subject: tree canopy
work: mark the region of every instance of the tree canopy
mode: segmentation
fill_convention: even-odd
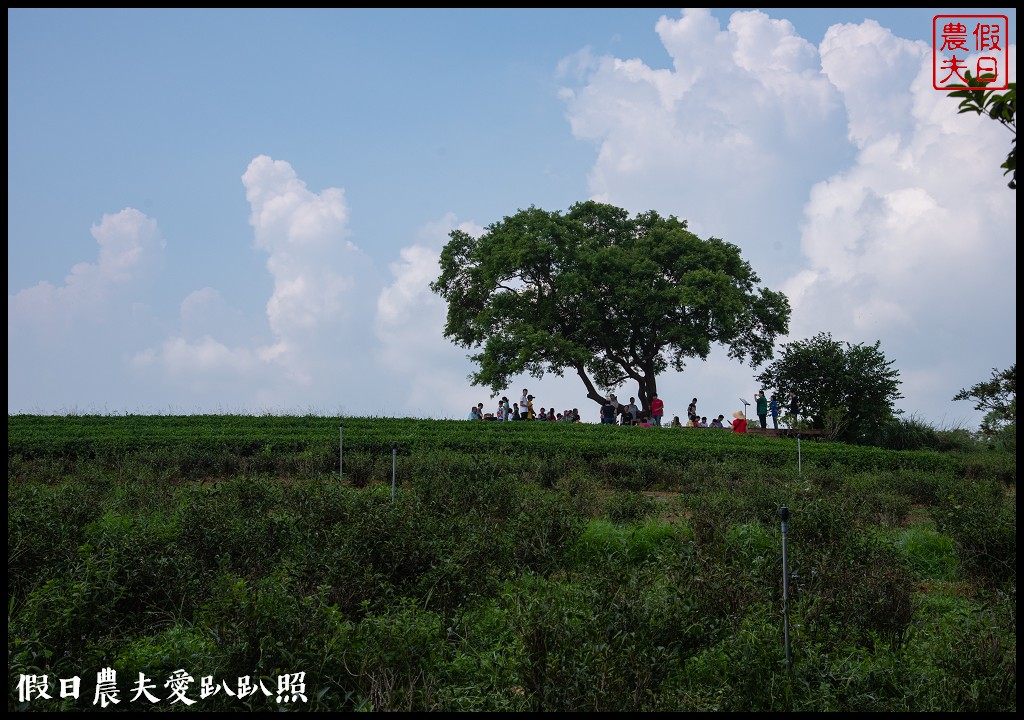
[[[670,368],[681,372],[689,358],[706,359],[715,343],[727,346],[729,357],[758,366],[771,357],[776,336],[787,333],[791,310],[786,295],[757,286],[760,280],[735,246],[716,238],[702,239],[688,230],[685,221],[651,211],[631,217],[626,210],[607,204],[590,201],[574,204],[565,214],[530,207],[487,227],[479,238],[455,229],[440,256],[440,275],[430,287],[449,304],[444,336],[461,346],[479,351],[469,356],[479,368],[469,377],[473,384],[487,386],[496,394],[509,387],[514,376],[527,373],[540,379],[547,371],[559,376],[574,371],[584,383],[589,399],[603,403],[606,391],[634,381],[644,410],[657,390],[657,376]]]
[[[757,377],[764,387],[774,389],[783,400],[790,390],[798,395],[801,416],[811,421],[812,427],[830,431],[840,438],[855,441],[864,439],[890,421],[896,413],[894,402],[903,397],[899,392],[899,372],[891,367],[894,361],[886,360],[878,341],[872,345],[855,344],[833,340],[830,333],[820,333],[809,339],[783,344],[781,355],[763,370]]]
[[[953,401],[970,400],[975,401],[974,409],[986,412],[981,424],[981,433],[990,438],[1006,431],[1015,437],[1016,401],[1016,366],[1015,361],[1008,369],[1000,371],[993,368],[991,379],[974,385],[968,389],[962,389],[953,397]]]

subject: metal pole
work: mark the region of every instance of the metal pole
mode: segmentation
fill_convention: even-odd
[[[394,504],[395,500],[396,486],[396,464],[397,442],[393,440],[391,444],[392,446],[393,469],[392,476],[392,503]]]
[[[798,429],[798,476],[802,474],[802,465],[801,442],[801,435]]]
[[[799,423],[799,417],[798,413],[794,413],[794,422],[797,428],[798,450],[798,476],[802,476],[802,466],[801,443],[801,435]]]
[[[788,591],[789,581],[787,547],[787,538],[789,511],[787,506],[781,506],[779,512],[781,520],[782,544],[782,562],[783,596],[784,633],[785,655],[787,669],[792,670],[792,665],[790,642],[790,627],[788,611]]]
[[[343,480],[343,424],[339,424],[339,478]]]

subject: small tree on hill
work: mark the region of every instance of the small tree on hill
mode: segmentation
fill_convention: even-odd
[[[781,354],[756,377],[765,388],[774,389],[784,404],[789,391],[797,393],[801,417],[807,419],[813,428],[830,430],[840,439],[860,441],[871,436],[898,414],[893,403],[903,397],[899,392],[899,372],[891,367],[894,361],[886,360],[878,341],[872,345],[854,344],[833,340],[830,333],[820,333],[809,339],[783,344]]]

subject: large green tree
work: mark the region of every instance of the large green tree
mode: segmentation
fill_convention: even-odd
[[[784,344],[779,357],[766,367],[757,377],[764,387],[772,389],[784,400],[790,390],[797,394],[801,417],[810,421],[812,427],[829,431],[839,438],[855,441],[870,437],[874,431],[890,421],[896,413],[895,401],[903,397],[899,392],[899,371],[892,368],[894,361],[888,360],[880,350],[880,341],[872,345],[856,344],[834,340],[829,333],[819,333],[811,338]]]
[[[527,373],[540,379],[546,371],[561,376],[567,371],[577,373],[593,401],[603,403],[606,391],[634,381],[639,401],[646,410],[657,389],[657,376],[670,367],[681,372],[689,358],[706,359],[715,343],[726,346],[730,357],[758,366],[771,357],[776,336],[787,332],[791,310],[785,295],[757,286],[760,281],[736,246],[715,238],[702,239],[688,230],[686,222],[651,211],[631,217],[626,210],[590,200],[573,206],[564,214],[530,207],[489,226],[479,238],[455,229],[440,256],[440,275],[430,287],[449,304],[444,336],[461,346],[479,351],[469,356],[479,367],[470,377],[473,384],[487,386],[496,394],[509,387],[514,376]]]
[[[1000,371],[993,368],[991,380],[976,384],[968,389],[962,389],[953,397],[953,401],[970,400],[975,401],[975,409],[986,412],[981,424],[981,432],[990,438],[1005,432],[1015,437],[1016,401],[1016,366],[1014,362],[1008,369]]]

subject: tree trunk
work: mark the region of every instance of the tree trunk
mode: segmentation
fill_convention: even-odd
[[[608,399],[600,393],[591,380],[582,365],[578,365],[574,367],[587,389],[587,397],[602,406],[606,403]]]
[[[650,403],[652,398],[657,392],[657,386],[656,377],[652,368],[643,368],[644,372],[642,378],[638,383],[637,397],[641,404],[641,409],[645,414],[649,414],[650,410]]]

